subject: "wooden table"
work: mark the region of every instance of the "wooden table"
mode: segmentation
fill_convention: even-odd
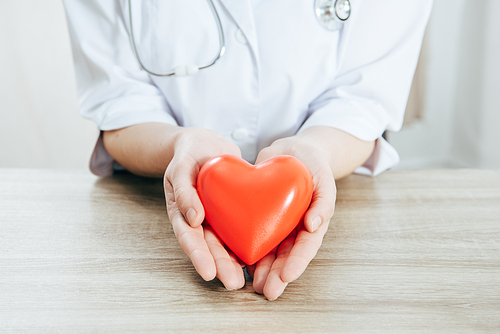
[[[226,291],[219,281],[205,282],[198,276],[178,245],[166,215],[161,181],[123,175],[99,179],[83,171],[21,170],[0,170],[0,332],[40,331],[55,332],[135,331],[274,332],[330,332],[389,331],[399,333],[417,330],[458,332],[474,330],[500,332],[500,171],[455,170],[387,172],[377,177],[351,176],[339,182],[337,210],[321,249],[302,277],[290,285],[278,300],[271,302],[254,293],[250,281],[241,291]]]

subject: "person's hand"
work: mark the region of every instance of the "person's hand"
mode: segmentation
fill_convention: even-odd
[[[196,128],[186,128],[179,135],[175,142],[174,157],[168,166],[164,175],[164,185],[168,215],[173,227],[176,236],[184,252],[188,255],[197,271],[204,280],[211,280],[218,277],[227,289],[232,290],[244,287],[245,281],[241,263],[233,253],[225,248],[222,242],[209,226],[202,225],[205,217],[205,212],[196,190],[196,182],[199,171],[205,162],[217,155],[229,154],[241,157],[241,153],[238,146],[228,141],[220,134],[214,131]]]
[[[336,193],[335,181],[327,158],[328,154],[315,144],[298,137],[291,137],[277,140],[270,146],[262,150],[257,157],[256,164],[278,155],[291,155],[302,161],[309,170],[313,178],[314,188],[311,204],[304,217],[303,223],[299,224],[295,230],[277,247],[254,265],[246,267],[249,275],[253,277],[253,286],[255,291],[260,294],[264,294],[269,300],[274,300],[282,294],[288,283],[295,280],[302,274],[321,246],[322,241],[334,212]]]

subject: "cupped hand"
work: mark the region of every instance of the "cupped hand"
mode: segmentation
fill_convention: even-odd
[[[175,142],[174,157],[168,166],[164,175],[164,186],[168,215],[173,227],[174,232],[184,252],[188,255],[197,271],[204,280],[211,280],[218,277],[227,289],[231,290],[243,287],[245,282],[241,264],[235,255],[224,247],[222,242],[209,226],[202,225],[205,217],[205,212],[196,190],[196,182],[199,171],[205,162],[217,155],[229,154],[241,157],[241,153],[238,146],[228,141],[220,134],[214,131],[196,128],[186,128],[179,135]]]
[[[274,300],[282,294],[288,283],[295,280],[302,274],[321,246],[322,241],[334,212],[336,193],[335,181],[327,158],[328,154],[315,144],[298,137],[290,137],[276,141],[270,146],[262,150],[257,157],[256,164],[278,155],[291,155],[302,161],[309,170],[313,178],[314,187],[311,204],[305,215],[302,223],[275,249],[254,265],[247,267],[247,271],[253,278],[253,287],[256,292],[264,295],[270,300]]]

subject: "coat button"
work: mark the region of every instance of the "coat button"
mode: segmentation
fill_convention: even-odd
[[[245,129],[238,129],[232,132],[232,138],[237,141],[242,141],[248,138],[249,134],[247,130]]]
[[[247,44],[248,42],[246,38],[241,29],[237,29],[235,35],[236,40],[242,44]]]

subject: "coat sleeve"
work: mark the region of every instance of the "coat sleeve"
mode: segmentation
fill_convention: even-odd
[[[118,129],[133,125],[149,122],[160,122],[176,125],[176,122],[165,98],[158,88],[153,84],[149,75],[140,66],[133,52],[129,36],[128,8],[124,0],[64,0],[65,7],[72,47],[77,83],[80,111],[81,115],[95,122],[101,131]],[[90,164],[91,171],[100,176],[109,175],[112,171],[113,160],[106,151],[102,142],[102,132],[93,153]]]
[[[352,16],[345,24],[341,33],[339,44],[339,63],[336,76],[329,88],[309,105],[309,115],[299,131],[315,126],[328,126],[337,128],[365,141],[376,141],[376,146],[372,155],[364,165],[356,170],[357,173],[376,175],[398,163],[400,158],[394,148],[381,137],[385,130],[399,131],[402,125],[404,113],[425,29],[432,7],[432,0],[356,0],[352,0]]]

